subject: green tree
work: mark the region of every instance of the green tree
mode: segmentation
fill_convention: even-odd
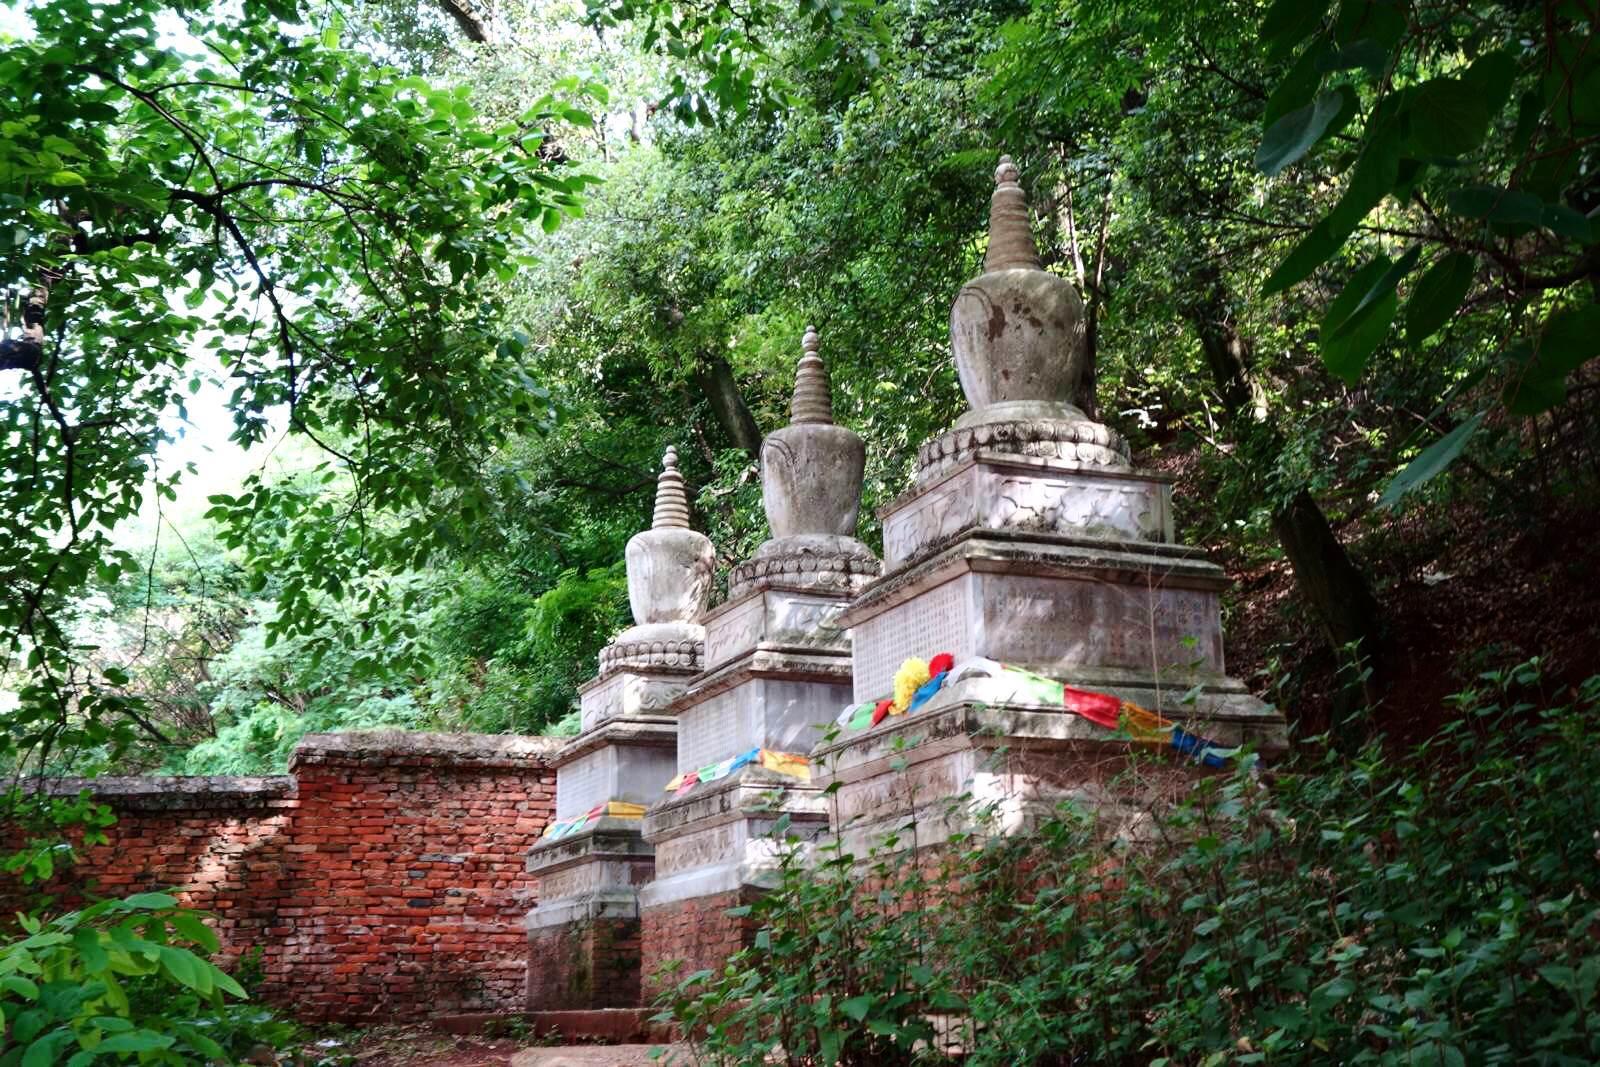
[[[238,443],[266,441],[279,411],[291,434],[314,441],[325,456],[318,475],[340,491],[323,493],[257,476],[214,509],[225,545],[244,549],[253,589],[277,583],[277,610],[268,636],[316,631],[323,598],[346,602],[356,637],[366,627],[402,639],[407,622],[382,608],[390,598],[411,604],[416,593],[361,577],[418,565],[484,508],[493,488],[476,475],[484,456],[511,437],[537,432],[549,419],[518,339],[503,327],[495,287],[530,257],[533,237],[577,210],[585,179],[539,151],[553,131],[593,121],[567,98],[604,97],[599,87],[571,84],[505,120],[481,121],[465,87],[446,91],[382,65],[368,51],[347,49],[336,9],[262,0],[227,8],[138,0],[107,5],[61,0],[31,8],[34,34],[0,54],[0,193],[12,222],[0,238],[0,285],[33,294],[25,330],[6,345],[11,390],[0,411],[0,442],[9,476],[0,488],[9,534],[0,550],[0,632],[24,679],[7,740],[42,761],[56,746],[118,744],[132,737],[119,671],[95,678],[64,624],[72,599],[96,573],[109,582],[137,565],[109,536],[148,490],[172,498],[180,472],[158,468],[159,444],[207,375],[226,374]]]

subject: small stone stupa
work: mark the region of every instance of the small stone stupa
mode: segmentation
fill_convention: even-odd
[[[1003,157],[995,174],[985,271],[958,292],[951,313],[950,342],[970,411],[921,447],[914,488],[882,509],[885,573],[837,621],[852,630],[854,701],[873,702],[893,695],[902,662],[949,653],[958,669],[913,713],[880,718],[813,753],[837,781],[840,819],[865,825],[905,815],[907,790],[935,805],[968,789],[991,801],[1004,796],[1012,822],[1086,788],[1085,752],[1126,751],[1117,734],[1044,701],[999,666],[1017,667],[1118,704],[1124,701],[1190,727],[1221,746],[1251,740],[1270,748],[1283,742],[1283,719],[1225,673],[1219,601],[1228,581],[1200,550],[1175,543],[1169,478],[1132,470],[1125,441],[1086,415],[1083,303],[1069,281],[1040,269],[1016,165]],[[930,818],[919,840],[936,843],[938,818]],[[906,775],[889,775],[884,768],[905,759]],[[960,665],[979,661],[988,666],[963,672]]]
[[[685,959],[687,970],[719,965],[741,944],[744,927],[724,913],[763,887],[775,862],[770,832],[777,817],[788,816],[791,833],[803,836],[827,829],[827,813],[805,757],[851,695],[849,635],[835,622],[850,600],[880,571],[877,558],[855,536],[864,468],[865,448],[858,435],[833,422],[828,380],[815,329],[806,330],[789,425],[766,436],[760,453],[763,502],[773,536],[731,574],[729,599],[705,615],[705,667],[673,707],[679,721],[677,773],[663,776],[658,788],[669,785],[645,817],[644,837],[656,850],[655,880],[641,890],[645,975],[667,959]]]
[[[640,995],[637,887],[649,880],[654,866],[653,852],[641,835],[642,816],[676,766],[677,722],[670,707],[703,666],[704,630],[696,620],[705,608],[713,574],[714,556],[710,539],[690,529],[688,504],[675,450],[668,448],[659,478],[652,527],[632,537],[626,548],[628,591],[635,625],[618,634],[599,654],[599,675],[580,689],[582,732],[551,760],[557,771],[555,821],[528,855],[528,869],[538,874],[538,906],[526,917],[530,943],[529,1010],[580,1009],[637,1005]]]

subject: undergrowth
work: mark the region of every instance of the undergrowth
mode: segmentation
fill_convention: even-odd
[[[891,836],[857,856],[839,835],[805,848],[791,840],[771,891],[748,907],[760,932],[722,971],[684,975],[662,999],[660,1020],[675,1023],[690,1037],[687,1062],[895,1065],[961,1060],[974,1065],[1308,1063],[1459,1065],[1485,1063],[1586,1064],[1600,1060],[1600,904],[1600,766],[1592,747],[1600,722],[1600,676],[1559,702],[1543,699],[1536,664],[1483,676],[1481,686],[1453,697],[1460,715],[1433,740],[1398,758],[1376,742],[1351,754],[1303,741],[1298,756],[1269,774],[1252,757],[1130,817],[1063,807],[1027,835],[965,832],[914,860],[909,838]]]

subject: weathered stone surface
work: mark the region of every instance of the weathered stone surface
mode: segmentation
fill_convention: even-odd
[[[24,784],[24,788],[37,788],[51,796],[72,797],[86,790],[98,801],[112,805],[119,811],[167,811],[190,810],[205,812],[271,810],[273,801],[292,796],[295,790],[295,778],[286,776],[136,776],[68,777],[46,779],[41,782]]]
[[[1106,426],[1086,420],[1080,415],[1008,414],[1007,409],[1031,407],[1036,405],[998,405],[983,409],[981,417],[974,413],[963,416],[955,427],[924,442],[918,450],[917,485],[928,484],[965,461],[984,453],[1048,461],[1057,468],[1070,469],[1128,471],[1130,464],[1127,442]]]
[[[864,443],[854,432],[833,423],[829,385],[815,329],[807,327],[792,404],[790,425],[766,435],[761,448],[761,473],[764,508],[775,540],[801,535],[831,535],[852,539],[856,526],[865,459]]]
[[[852,627],[855,700],[864,701],[889,694],[895,670],[906,657],[949,652],[959,661],[986,656],[1055,677],[1078,667],[1120,668],[1146,672],[1154,678],[1168,671],[1219,677],[1224,670],[1218,597],[1226,583],[1217,568],[1176,547],[1013,535],[1000,532],[966,538],[877,584],[853,604],[840,621]]]
[[[709,671],[756,650],[833,652],[849,654],[848,633],[835,622],[847,603],[842,596],[770,586],[764,583],[738,598],[731,599],[705,615],[705,665]]]
[[[1116,821],[1129,815],[1129,785],[1120,779],[1142,748],[1060,709],[1018,703],[1015,694],[982,685],[958,685],[929,707],[868,732],[843,737],[813,753],[823,773],[816,785],[838,784],[834,828],[843,834],[845,849],[860,855],[892,833],[903,847],[925,847],[943,842],[955,831],[1021,833],[1052,814],[1059,803],[1069,800]],[[1193,732],[1228,746],[1250,741],[1267,750],[1282,749],[1285,739],[1282,717],[1246,693],[1233,693],[1220,705],[1203,700],[1171,716]],[[1189,760],[1177,757],[1139,764],[1142,787],[1174,790],[1210,771]],[[1128,696],[1127,691],[1101,683],[1101,689]]]
[[[636,625],[619,635],[600,652],[601,675],[626,667],[668,669],[690,673],[699,669],[704,636],[695,619],[704,610],[713,577],[714,553],[709,539],[688,527],[688,506],[674,448],[667,450],[659,479],[653,528],[634,535],[625,548],[630,605]]]
[[[828,534],[849,538],[854,535],[859,511],[859,496],[865,465],[865,445],[859,436],[844,427],[819,422],[784,427],[766,436],[761,449],[761,470],[764,506],[775,538],[807,534]]]
[[[1051,406],[1038,409],[1039,417],[1088,422],[1082,411],[1087,399],[1076,395],[1084,380],[1085,332],[1082,302],[1070,282],[1041,270],[1031,235],[1028,210],[1015,165],[1005,156],[995,172],[996,188],[991,199],[990,238],[984,273],[961,289],[951,309],[951,345],[960,380],[972,411],[980,414],[993,405],[1030,401]]]
[[[881,573],[881,564],[866,546],[854,538],[828,534],[798,534],[762,543],[749,560],[735,566],[730,575],[730,600],[737,599],[762,586],[802,589],[849,596],[857,593]]]
[[[1089,469],[1068,469],[1054,463],[980,449],[881,509],[886,565],[892,570],[946,545],[963,533],[999,530],[1121,540],[1171,543],[1174,539],[1170,480],[1160,476]]]
[[[676,726],[671,720],[610,720],[596,729],[578,737],[561,750],[553,760],[558,768],[556,814],[558,820],[579,816],[605,800],[648,805],[657,799],[662,785],[675,774]]]
[[[656,718],[668,715],[673,704],[683,693],[691,675],[677,671],[670,671],[620,668],[612,673],[599,675],[579,688],[581,729],[588,732],[613,719]]]
[[[648,909],[665,903],[742,888],[771,886],[785,846],[776,833],[779,817],[788,817],[783,836],[802,848],[828,829],[827,802],[819,789],[752,765],[727,778],[702,786],[685,796],[666,798],[647,814],[642,832],[657,850],[656,878],[640,891],[641,906]]]
[[[841,670],[821,678],[773,678],[754,675],[680,711],[677,773],[684,773],[758,747],[804,754],[821,738],[822,730],[852,697],[847,673]]]

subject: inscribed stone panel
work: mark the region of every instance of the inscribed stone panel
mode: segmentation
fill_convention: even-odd
[[[557,790],[556,819],[565,819],[585,812],[601,801],[611,799],[607,794],[615,775],[615,748],[604,747],[560,767],[557,772]]]
[[[710,620],[706,627],[705,663],[708,668],[717,666],[754,647],[760,639],[765,608],[762,595],[749,598],[744,604]]]
[[[958,662],[978,653],[978,620],[972,618],[969,603],[975,577],[969,574],[957,577],[933,588],[922,591],[911,599],[856,627],[851,633],[854,646],[854,700],[863,701],[890,695],[894,673],[905,659],[913,656],[926,659],[940,652],[950,652]]]
[[[1190,590],[1155,588],[1099,580],[991,575],[983,578],[984,655],[1047,672],[1060,667],[1099,666],[1122,667],[1157,672],[1196,665],[1215,671],[1222,670],[1220,617],[1215,593]]]
[[[764,697],[761,703],[764,720],[760,744],[774,750],[805,754],[821,739],[824,727],[833,722],[843,708],[851,699],[852,692],[849,684],[793,680],[763,680]]]
[[[747,740],[753,732],[749,725],[755,713],[740,714],[745,708],[759,700],[758,686],[754,683],[746,682],[715,695],[680,715],[677,754],[677,773],[684,773],[721,760],[738,752],[759,742]]]

